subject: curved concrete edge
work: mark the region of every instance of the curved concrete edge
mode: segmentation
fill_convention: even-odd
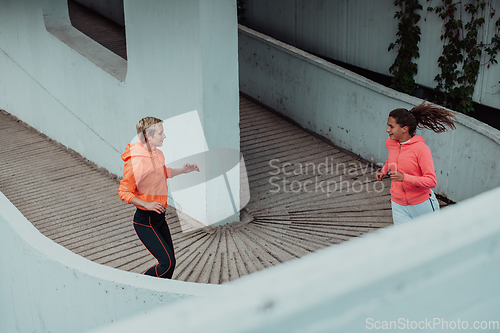
[[[0,252],[0,332],[82,332],[135,314],[148,313],[151,309],[176,302],[184,298],[195,297],[212,297],[227,287],[216,285],[205,285],[172,280],[166,280],[118,270],[92,262],[73,253],[44,236],[16,209],[4,195],[0,193],[0,242],[2,250]]]
[[[40,4],[43,14],[43,18],[47,32],[54,36],[74,50],[117,79],[122,82],[125,80],[127,72],[127,61],[105,47],[101,45],[72,26],[69,16],[67,0],[42,0]]]
[[[92,333],[137,332],[147,325],[149,330],[195,332],[362,332],[382,326],[384,321],[393,321],[398,325],[422,326],[426,329],[447,330],[445,325],[457,325],[457,320],[472,327],[475,322],[499,325],[500,287],[497,280],[500,270],[500,225],[497,220],[500,213],[500,188],[493,190],[402,226],[386,228],[359,238],[308,255],[299,260],[288,262],[242,278],[232,283],[232,288],[211,299],[192,299],[111,325],[91,331]]]
[[[47,31],[74,50],[115,78],[121,82],[125,81],[127,72],[127,61],[106,48],[82,33],[72,26],[67,26],[55,27],[47,25]]]
[[[395,91],[296,48],[240,25],[239,34],[240,90],[247,95],[291,119],[306,129],[316,133],[337,145],[379,165],[383,164],[387,158],[386,141],[386,122],[389,111],[401,107],[410,108],[423,102],[421,99]],[[428,130],[417,130],[423,136],[432,151],[437,178],[437,185],[434,191],[454,201],[460,201],[500,186],[500,180],[497,175],[498,163],[500,159],[500,131],[461,113],[454,112],[456,117],[456,130],[438,134]],[[472,176],[473,171],[483,177]]]
[[[307,52],[263,34],[240,24],[238,27],[240,32],[250,36],[256,37],[260,39],[269,46],[276,47],[289,54],[299,58],[317,67],[371,90],[375,92],[411,105],[417,105],[423,102],[422,99],[408,95],[382,85],[364,77]],[[453,110],[449,109],[454,112],[457,118],[457,122],[474,130],[477,132],[486,136],[500,145],[500,131],[484,123]]]

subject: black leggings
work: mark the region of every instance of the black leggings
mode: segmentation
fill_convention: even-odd
[[[134,216],[134,228],[139,238],[152,255],[158,260],[158,263],[147,270],[144,274],[157,277],[166,278],[172,278],[176,263],[173,245],[171,235],[165,219],[165,214],[159,214],[155,212],[137,209],[137,210]]]

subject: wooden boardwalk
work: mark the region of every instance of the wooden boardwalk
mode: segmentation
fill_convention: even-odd
[[[371,167],[357,160],[354,155],[343,152],[250,101],[242,97],[240,105],[241,150],[245,159],[250,184],[251,198],[246,210],[253,218],[252,222],[231,224],[204,230],[182,232],[175,210],[169,207],[167,211],[167,221],[172,232],[177,261],[174,279],[193,282],[220,284],[283,262],[301,257],[316,250],[339,243],[392,224],[390,207],[389,182],[384,180],[382,192],[361,190],[359,184],[369,187],[375,185]],[[117,194],[119,179],[6,113],[0,112],[0,189],[41,233],[70,250],[90,260],[122,270],[142,273],[156,262],[137,237],[132,226],[134,207],[119,200]],[[333,165],[342,165],[338,170],[313,174],[312,163],[319,165],[327,160]],[[342,177],[345,188],[326,194],[325,183],[340,183]],[[291,188],[276,188],[285,179],[296,186]],[[324,192],[313,182],[322,180]],[[298,171],[309,162],[309,171]],[[308,187],[298,190],[298,185],[307,183]]]

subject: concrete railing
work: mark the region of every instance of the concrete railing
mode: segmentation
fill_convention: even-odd
[[[210,299],[189,299],[155,311],[147,315],[138,316],[92,331],[92,333],[118,333],[141,332],[146,325],[150,331],[193,332],[322,332],[419,331],[499,331],[500,286],[498,282],[500,271],[500,225],[497,220],[500,213],[500,188],[499,188],[403,225],[385,228],[378,231],[308,255],[299,260],[291,261],[242,278],[234,282],[231,290],[225,290],[217,297]]]
[[[133,315],[149,313],[152,309],[167,305],[192,296],[211,297],[228,287],[189,283],[171,280],[166,280],[118,270],[92,262],[75,254],[40,234],[32,224],[0,192],[0,243],[2,247],[0,254],[0,332],[49,332],[72,333],[83,332]]]
[[[497,280],[500,273],[500,225],[497,218],[500,214],[500,188],[403,225],[385,228],[373,233],[248,276],[223,287],[164,280],[116,270],[85,260],[42,236],[15,208],[4,196],[0,194],[0,239],[3,249],[0,253],[0,332],[67,332],[120,333],[149,331],[208,332],[358,332],[385,327],[404,329],[424,329],[445,331],[455,328],[499,330],[500,287]],[[202,296],[183,300],[193,295]]]
[[[384,142],[388,138],[385,130],[388,113],[395,108],[410,108],[423,102],[422,100],[393,90],[296,48],[240,25],[239,30],[239,54],[240,90],[260,102],[290,118],[305,128],[317,133],[338,145],[377,163],[382,163],[388,158]],[[500,186],[500,179],[498,175],[500,156],[500,131],[457,112],[456,130],[440,134],[425,130],[417,132],[422,135],[432,150],[438,182],[436,192],[442,194],[455,201],[459,201]]]

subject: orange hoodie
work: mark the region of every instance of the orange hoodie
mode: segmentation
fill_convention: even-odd
[[[413,205],[421,203],[428,199],[432,193],[431,188],[435,187],[437,183],[431,151],[421,136],[414,135],[410,140],[402,144],[395,140],[388,138],[386,141],[386,146],[389,154],[385,164],[380,172],[387,173],[389,169],[393,171],[398,171],[404,174],[404,178],[403,182],[391,181],[391,200],[402,205]]]
[[[124,152],[121,157],[125,163],[122,179],[118,190],[119,198],[130,204],[133,197],[136,197],[147,202],[158,202],[162,204],[166,207],[168,194],[167,178],[172,178],[171,168],[165,168],[165,159],[161,150],[157,149],[151,152],[143,148],[143,144],[140,142],[132,144],[128,144]],[[145,210],[143,207],[137,207],[140,209]]]

